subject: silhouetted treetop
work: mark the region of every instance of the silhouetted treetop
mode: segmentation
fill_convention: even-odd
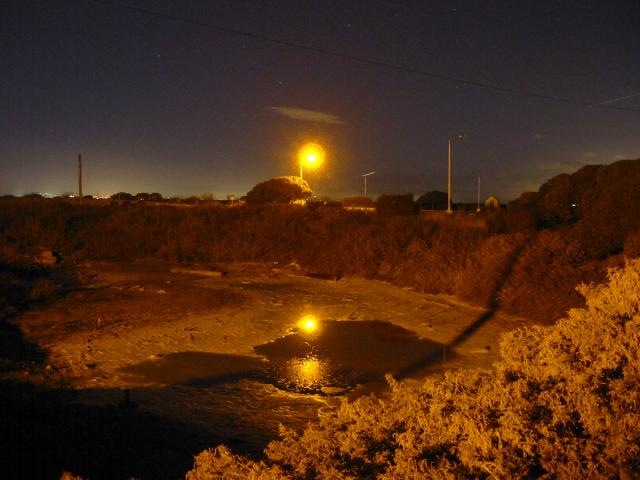
[[[416,202],[419,208],[423,209],[434,210],[446,210],[448,206],[448,195],[446,192],[436,191],[430,191],[419,197]]]
[[[305,199],[312,195],[312,191],[308,183],[299,177],[295,176],[284,176],[273,178],[264,182],[258,183],[251,191],[247,193],[247,203],[289,203],[296,200]]]
[[[121,200],[133,200],[134,198],[135,197],[131,194],[126,192],[120,192],[113,194],[110,199]]]

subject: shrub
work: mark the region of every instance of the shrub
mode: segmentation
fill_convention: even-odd
[[[532,320],[548,324],[554,322],[569,308],[578,307],[583,304],[583,299],[572,287],[578,283],[596,281],[602,279],[605,273],[605,263],[590,260],[586,257],[579,240],[572,233],[573,226],[561,229],[545,230],[533,234],[521,251],[512,268],[508,279],[498,293],[498,303],[508,313],[524,316]]]
[[[255,204],[268,203],[290,203],[296,200],[305,199],[312,195],[312,191],[308,183],[299,177],[293,176],[285,176],[283,177],[277,177],[264,182],[258,183],[251,191],[247,193],[247,202]]]

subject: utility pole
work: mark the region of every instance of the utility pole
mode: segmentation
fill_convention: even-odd
[[[478,177],[477,194],[477,212],[480,212],[480,184],[481,180],[479,175]]]
[[[453,138],[450,137],[448,140],[448,204],[447,213],[452,215],[451,185],[451,170],[452,150],[452,146]],[[466,134],[462,133],[458,133],[455,138],[455,139],[462,140]]]
[[[78,186],[79,198],[82,202],[83,197],[82,180],[82,160],[80,152],[78,155]]]

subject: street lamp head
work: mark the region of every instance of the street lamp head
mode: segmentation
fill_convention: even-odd
[[[325,153],[323,147],[316,143],[307,143],[299,150],[298,155],[299,162],[309,168],[316,168],[320,166],[323,162],[325,157]]]

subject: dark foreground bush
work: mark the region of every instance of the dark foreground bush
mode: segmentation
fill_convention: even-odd
[[[637,478],[640,474],[640,260],[634,260],[622,269],[610,270],[608,285],[578,287],[587,300],[587,308],[574,310],[552,327],[523,328],[506,335],[501,344],[502,360],[491,370],[449,372],[442,381],[430,379],[417,388],[401,385],[391,378],[392,396],[388,401],[371,396],[343,403],[337,411],[323,414],[300,435],[283,428],[278,441],[271,442],[265,451],[265,460],[257,462],[233,454],[223,445],[196,456],[194,468],[186,474],[189,480],[216,479],[336,479],[515,478]]]

